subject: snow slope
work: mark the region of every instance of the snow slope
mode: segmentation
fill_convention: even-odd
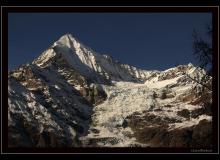
[[[117,60],[112,59],[110,56],[106,55],[100,55],[84,45],[73,37],[71,34],[67,34],[63,36],[57,41],[47,50],[38,58],[32,63],[35,64],[41,67],[44,67],[50,65],[50,61],[55,55],[62,54],[65,58],[66,61],[74,68],[85,76],[91,77],[98,73],[101,76],[109,80],[118,81],[142,81],[146,79],[153,73],[157,73],[157,71],[147,71],[139,69],[135,67],[124,64],[120,64]]]

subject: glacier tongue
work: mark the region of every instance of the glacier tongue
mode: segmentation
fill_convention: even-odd
[[[190,99],[186,102],[182,101],[180,97],[187,93],[190,94],[197,84],[193,83],[188,83],[183,91],[183,87],[179,86],[177,79],[184,77],[181,75],[178,77],[176,77],[165,80],[155,81],[157,80],[146,81],[145,84],[141,83],[127,82],[115,82],[114,86],[110,86],[102,85],[108,96],[107,100],[103,103],[99,105],[95,106],[93,115],[92,119],[93,123],[90,127],[90,133],[83,139],[102,139],[107,137],[111,137],[111,139],[114,139],[114,143],[111,141],[103,143],[100,142],[95,145],[102,146],[121,147],[140,146],[144,147],[151,146],[151,144],[145,143],[139,143],[135,137],[134,128],[130,127],[127,123],[127,118],[135,114],[139,116],[143,116],[146,114],[150,116],[154,116],[155,119],[159,119],[166,122],[165,119],[172,121],[163,124],[167,126],[167,130],[171,131],[177,129],[185,128],[194,126],[199,124],[199,122],[203,120],[212,121],[212,117],[209,115],[202,115],[188,119],[178,114],[184,110],[187,110],[192,113],[197,110],[201,110],[203,107],[200,105],[192,105]],[[163,92],[165,96],[161,95],[161,92]],[[153,126],[158,126],[155,124],[150,124]],[[171,84],[175,87],[170,88]],[[144,118],[142,123],[145,121]]]

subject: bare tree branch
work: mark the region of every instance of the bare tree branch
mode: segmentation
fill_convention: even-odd
[[[209,77],[209,76],[205,74],[202,78],[203,80],[200,81],[196,79],[191,77],[190,75],[185,72],[182,73],[192,80],[197,83],[201,85],[207,89],[212,92],[212,88],[208,87],[206,84],[208,80],[210,80],[209,78],[207,81],[207,77]],[[197,66],[196,69],[199,69]]]

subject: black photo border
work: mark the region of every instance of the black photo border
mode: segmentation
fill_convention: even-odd
[[[1,74],[1,96],[1,153],[6,154],[21,153],[25,153],[32,154],[30,153],[53,154],[70,154],[85,153],[83,154],[92,153],[99,153],[103,154],[108,153],[126,153],[139,154],[137,153],[151,154],[215,154],[219,153],[219,108],[219,82],[219,37],[219,6],[142,6],[133,6],[135,7],[127,6],[86,6],[45,6],[1,6]],[[17,148],[8,148],[8,112],[7,108],[8,104],[8,80],[7,78],[8,70],[8,13],[9,13],[65,13],[73,12],[78,13],[112,13],[118,12],[116,13],[212,13],[213,31],[213,99],[213,107],[212,111],[213,115],[213,148],[200,148],[196,149],[190,148],[84,148]]]

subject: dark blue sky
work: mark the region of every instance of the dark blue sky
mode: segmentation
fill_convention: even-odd
[[[9,13],[8,28],[8,62],[9,70],[13,69],[23,63],[30,62],[37,57],[55,41],[64,34],[71,33],[84,44],[99,53],[110,55],[121,62],[133,65],[137,67],[149,70],[152,69],[163,70],[174,66],[178,64],[185,64],[191,62],[196,65],[196,61],[192,54],[192,33],[193,29],[204,30],[206,24],[211,21],[211,14],[207,13],[48,13]]]

